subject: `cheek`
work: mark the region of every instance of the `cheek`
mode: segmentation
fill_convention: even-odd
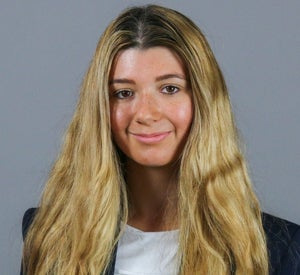
[[[188,131],[192,122],[193,118],[193,107],[192,102],[190,99],[183,103],[182,105],[182,103],[177,106],[176,110],[173,110],[174,117],[174,121],[183,132],[184,132]]]
[[[111,105],[110,108],[110,120],[112,133],[114,138],[115,138],[115,135],[118,131],[120,122],[119,119],[120,115],[117,113],[119,113],[117,108],[113,105]]]
[[[126,108],[121,108],[120,106],[112,105],[110,107],[110,118],[112,133],[114,138],[118,138],[122,132],[123,130],[127,128],[128,120],[128,113],[126,110]]]

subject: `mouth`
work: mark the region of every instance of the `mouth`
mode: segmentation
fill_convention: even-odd
[[[129,133],[135,138],[139,141],[143,143],[147,143],[149,144],[153,143],[157,143],[163,140],[168,136],[170,135],[171,131],[165,131],[167,132],[152,133],[148,134],[142,133]]]

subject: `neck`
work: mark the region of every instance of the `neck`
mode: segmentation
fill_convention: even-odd
[[[176,166],[154,167],[146,167],[129,160],[126,166],[126,175],[125,175],[128,188],[129,206],[129,217],[128,224],[145,231],[156,231],[171,230],[177,228],[177,193],[177,172],[178,170]]]

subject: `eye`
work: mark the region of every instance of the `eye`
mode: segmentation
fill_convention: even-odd
[[[162,90],[162,93],[169,94],[174,94],[178,92],[179,90],[179,88],[173,85],[166,85],[168,86],[164,86]]]
[[[114,96],[118,98],[119,99],[125,99],[133,96],[133,92],[130,90],[119,90],[115,92],[114,91]]]

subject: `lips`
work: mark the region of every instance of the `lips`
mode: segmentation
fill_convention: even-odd
[[[170,135],[171,131],[166,131],[164,132],[152,133],[148,134],[142,133],[129,133],[135,138],[139,141],[143,143],[147,143],[152,144],[150,143],[155,143],[159,142],[163,140],[168,136]]]

